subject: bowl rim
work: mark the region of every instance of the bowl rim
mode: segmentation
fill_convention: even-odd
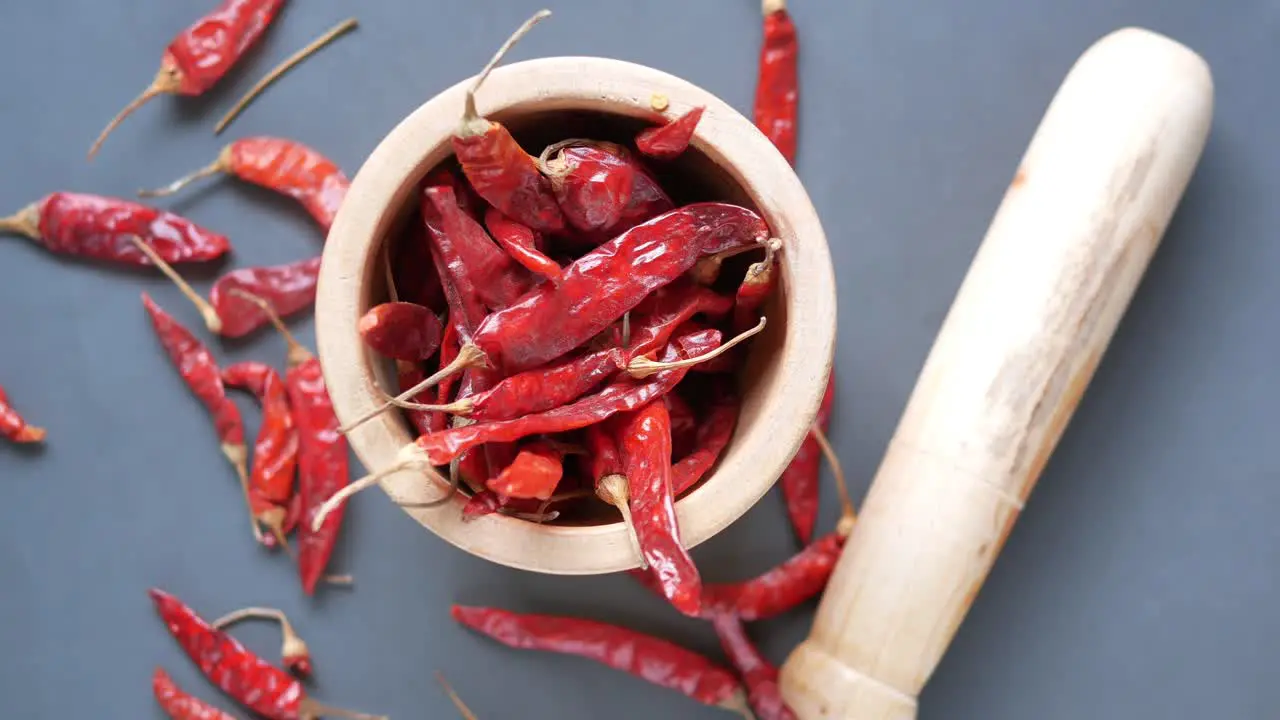
[[[803,441],[815,417],[832,364],[837,329],[834,271],[824,234],[812,203],[789,163],[751,122],[714,95],[680,78],[646,66],[609,58],[568,56],[527,60],[496,68],[476,97],[481,114],[580,109],[644,118],[674,117],[698,105],[706,107],[692,144],[722,168],[749,195],[783,245],[780,268],[787,306],[779,366],[750,428],[740,423],[713,473],[675,503],[683,542],[689,549],[710,538],[745,513],[772,487]],[[448,141],[461,116],[469,77],[435,96],[400,121],[376,147],[355,176],[326,241],[318,281],[315,312],[318,355],[337,418],[345,424],[377,404],[374,370],[356,330],[364,288],[383,240],[425,172],[452,154]],[[551,574],[599,574],[637,568],[639,559],[621,522],[590,526],[543,525],[495,514],[463,522],[460,510],[464,496],[434,508],[404,507],[437,499],[442,489],[422,481],[421,472],[405,470],[388,475],[380,484],[393,501],[434,534],[465,551],[506,566]],[[347,440],[370,472],[392,466],[399,448],[412,440],[402,419],[387,413],[350,432]],[[655,92],[666,96],[670,105],[662,115],[651,110],[650,99]]]

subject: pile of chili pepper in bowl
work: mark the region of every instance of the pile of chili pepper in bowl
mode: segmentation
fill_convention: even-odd
[[[376,149],[359,173],[326,241],[317,305],[318,350],[342,428],[371,475],[348,486],[325,506],[335,511],[362,489],[379,483],[411,515],[450,542],[495,562],[544,572],[578,574],[646,567],[696,575],[686,551],[730,524],[771,488],[801,447],[824,399],[834,345],[835,285],[822,228],[787,159],[752,123],[710,93],[657,70],[602,58],[550,58],[497,67],[503,52],[541,16],[529,21],[480,74],[442,93],[409,116]],[[697,588],[670,586],[666,596],[689,615],[699,613]]]

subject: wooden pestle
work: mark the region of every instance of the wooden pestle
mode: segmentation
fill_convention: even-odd
[[[787,659],[780,678],[785,699],[801,719],[893,720],[916,718],[918,696],[964,618],[1092,376],[1173,213],[1203,149],[1212,116],[1213,84],[1206,62],[1184,46],[1147,30],[1119,29],[1096,43],[1077,61],[1050,104],[977,253],[924,366],[816,616],[810,635]]]

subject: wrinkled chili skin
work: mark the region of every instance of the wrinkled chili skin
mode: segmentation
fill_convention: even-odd
[[[158,614],[178,643],[206,677],[223,692],[252,711],[272,720],[300,720],[304,691],[299,681],[249,651],[229,634],[214,629],[203,619],[173,595],[154,588],[148,591]]]
[[[646,355],[664,346],[676,329],[695,316],[701,314],[714,321],[724,317],[734,307],[731,299],[682,276],[672,283],[657,290],[636,307],[632,318],[639,317],[633,323],[629,351],[636,355]]]
[[[529,272],[517,263],[490,238],[483,226],[460,207],[454,190],[447,186],[430,186],[424,192],[424,203],[429,203],[439,220],[441,232],[432,234],[442,256],[449,261],[456,277],[459,268],[466,273],[479,299],[490,309],[497,310],[509,306],[528,291],[535,283]]]
[[[339,426],[324,381],[319,361],[312,357],[288,369],[285,381],[299,436],[299,491],[302,497],[303,517],[298,527],[298,564],[304,591],[313,596],[316,586],[324,574],[337,539],[345,512],[345,504],[333,509],[317,532],[312,530],[312,518],[321,505],[349,482],[348,465],[348,446],[345,438],[338,430]]]
[[[251,497],[284,508],[294,496],[294,482],[299,444],[297,430],[295,426],[284,381],[272,366],[260,362],[247,361],[230,365],[222,371],[224,384],[245,389],[256,396],[262,405],[262,421],[254,445],[250,487]]]
[[[81,193],[54,192],[30,207],[38,216],[38,241],[52,252],[126,264],[148,266],[152,264],[149,258],[132,243],[135,237],[149,245],[169,264],[209,261],[220,257],[231,248],[227,237],[201,227],[180,216],[126,200]]]
[[[582,657],[633,675],[656,685],[673,690],[705,705],[726,706],[742,688],[734,675],[700,655],[670,642],[622,627],[583,619],[545,615],[521,614],[498,609],[453,605],[451,615],[459,623],[511,648],[547,651]]]
[[[819,504],[819,484],[822,455],[820,445],[809,432],[797,452],[780,477],[780,483],[791,524],[801,544],[806,545],[811,541],[816,523]],[[814,422],[825,432],[829,419],[834,397],[834,373],[829,380]]]
[[[768,227],[756,213],[741,207],[720,203],[697,203],[672,211],[632,229],[579,258],[567,268],[559,286],[543,283],[514,305],[488,316],[476,331],[471,341],[485,353],[491,365],[509,374],[541,365],[590,340],[655,290],[679,277],[702,256],[763,241],[768,237]]]
[[[798,41],[795,27],[787,11],[783,8],[770,13],[764,17],[763,31],[764,36],[759,63],[759,73],[754,104],[754,123],[772,142],[789,163],[794,164],[796,152],[796,135],[798,104],[798,76],[797,71]]]
[[[696,107],[664,125],[643,130],[636,138],[637,149],[646,156],[662,160],[670,160],[676,158],[686,150],[691,140],[705,107]]]
[[[317,151],[298,142],[280,138],[258,136],[237,140],[227,147],[229,171],[241,179],[296,199],[325,231],[329,230],[350,186],[350,181],[336,164]]]
[[[524,151],[504,126],[491,122],[484,134],[452,137],[452,145],[463,172],[478,195],[507,216],[537,231],[554,234],[563,232],[567,225],[547,178],[542,175],[535,159]]]
[[[659,400],[650,403],[627,418],[619,436],[619,445],[625,473],[630,487],[630,508],[638,541],[651,574],[656,578],[663,595],[680,612],[695,617],[700,616],[702,584],[697,568],[682,544],[674,507],[671,479],[671,453],[670,420],[665,404]]]
[[[751,707],[759,720],[796,720],[796,716],[783,701],[778,683],[778,671],[759,651],[747,635],[741,620],[727,613],[718,613],[713,615],[712,621],[724,652],[743,679]]]
[[[772,292],[775,286],[777,259],[752,264],[748,269],[743,281],[739,286],[735,296],[732,327],[735,334],[748,330],[758,322],[760,314],[759,309],[763,302]]]
[[[672,470],[673,494],[678,497],[699,482],[714,465],[732,437],[740,410],[740,397],[727,383],[716,389],[709,413],[699,423],[693,443],[693,451],[676,462]]]
[[[154,671],[152,681],[153,695],[163,711],[174,720],[236,720],[235,717],[183,691],[162,668],[157,667]]]
[[[46,431],[42,428],[31,425],[11,406],[6,391],[0,386],[0,435],[15,443],[33,443],[42,442],[46,436]]]
[[[317,257],[275,266],[243,268],[231,271],[218,278],[210,291],[210,301],[222,322],[221,336],[234,338],[244,336],[268,323],[267,315],[256,305],[229,291],[236,289],[267,300],[280,317],[286,317],[311,306],[314,302],[321,257]]]
[[[178,34],[166,48],[162,65],[178,69],[180,82],[177,92],[184,95],[199,95],[217,83],[241,57],[265,32],[283,4],[285,0],[225,0],[215,9]]]
[[[577,357],[559,365],[527,371],[504,378],[490,389],[472,396],[473,406],[467,417],[479,421],[509,420],[523,416],[547,411],[575,401],[618,373],[626,364],[627,354],[616,348]]]
[[[549,500],[563,476],[563,453],[544,441],[536,441],[520,447],[513,461],[496,476],[487,482],[488,488],[504,498]]]
[[[638,166],[624,148],[611,143],[585,141],[559,149],[555,157],[547,162],[548,176],[557,201],[568,223],[580,232],[597,233],[611,229],[618,224],[631,201]]]
[[[366,345],[384,357],[410,362],[421,362],[432,356],[440,346],[443,330],[440,321],[429,308],[406,302],[388,302],[373,307],[358,320],[357,329]]]
[[[589,478],[597,488],[601,479],[610,475],[621,474],[625,471],[612,422],[606,421],[588,426],[584,431],[584,441],[586,452],[582,457]]]
[[[415,442],[434,465],[444,465],[471,448],[488,443],[512,442],[531,435],[579,429],[604,420],[618,413],[637,409],[669,392],[686,375],[687,367],[659,372],[643,380],[636,380],[624,375],[617,377],[597,394],[585,396],[576,402],[541,413],[527,415],[509,420],[477,423],[420,436]],[[682,337],[667,349],[662,358],[665,363],[711,351],[720,344],[721,337],[718,331],[711,329]]]
[[[732,613],[744,621],[758,621],[773,618],[796,607],[821,593],[826,586],[840,556],[844,541],[837,533],[831,533],[816,540],[782,564],[752,579],[738,583],[708,584],[703,587],[703,603],[709,611]]]
[[[542,240],[540,233],[507,217],[495,208],[489,207],[485,214],[485,225],[495,242],[516,262],[531,272],[547,279],[554,283],[559,283],[564,270],[554,261],[541,252],[538,247]]]
[[[459,336],[467,342],[488,314],[478,283],[477,275],[486,272],[492,272],[497,261],[480,246],[481,260],[475,267],[470,266],[460,252],[455,238],[446,231],[443,218],[431,197],[457,196],[448,185],[429,185],[423,191],[420,206],[420,215],[430,238],[430,253],[438,274],[451,319],[458,324]]]
[[[142,293],[142,299],[156,334],[168,356],[189,388],[202,402],[213,419],[217,435],[224,446],[243,446],[245,441],[242,418],[236,405],[227,397],[220,370],[210,351],[188,330],[151,300],[149,295]]]

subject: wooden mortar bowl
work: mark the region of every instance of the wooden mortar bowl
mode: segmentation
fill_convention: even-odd
[[[798,448],[816,414],[832,362],[837,318],[833,270],[822,228],[804,188],[784,158],[748,120],[715,96],[685,81],[653,69],[616,60],[590,57],[557,57],[516,63],[496,69],[476,97],[481,114],[508,125],[529,151],[539,152],[546,143],[576,135],[626,141],[635,131],[661,118],[649,105],[654,92],[669,97],[668,118],[700,105],[707,108],[688,152],[672,164],[683,187],[673,188],[676,201],[717,199],[755,207],[783,243],[779,289],[765,307],[767,330],[749,341],[749,358],[739,378],[744,401],[736,432],[713,472],[675,504],[684,542],[689,548],[705,541],[742,515],[773,485]],[[316,301],[318,351],[337,416],[345,424],[379,405],[395,386],[390,364],[365,349],[357,331],[357,320],[370,306],[387,299],[382,260],[384,238],[397,238],[418,202],[418,183],[431,168],[452,157],[450,139],[462,115],[468,79],[439,94],[408,116],[380,143],[357,174],[325,245]],[[412,517],[445,540],[470,553],[512,567],[553,574],[600,574],[637,567],[639,562],[622,521],[606,515],[598,524],[537,524],[496,513],[463,523],[461,509],[468,497],[464,493],[436,509],[404,508]],[[350,432],[349,441],[370,472],[394,466],[398,450],[415,438],[399,411],[388,412]],[[423,503],[440,497],[443,489],[412,469],[388,476],[381,486],[399,505]]]

